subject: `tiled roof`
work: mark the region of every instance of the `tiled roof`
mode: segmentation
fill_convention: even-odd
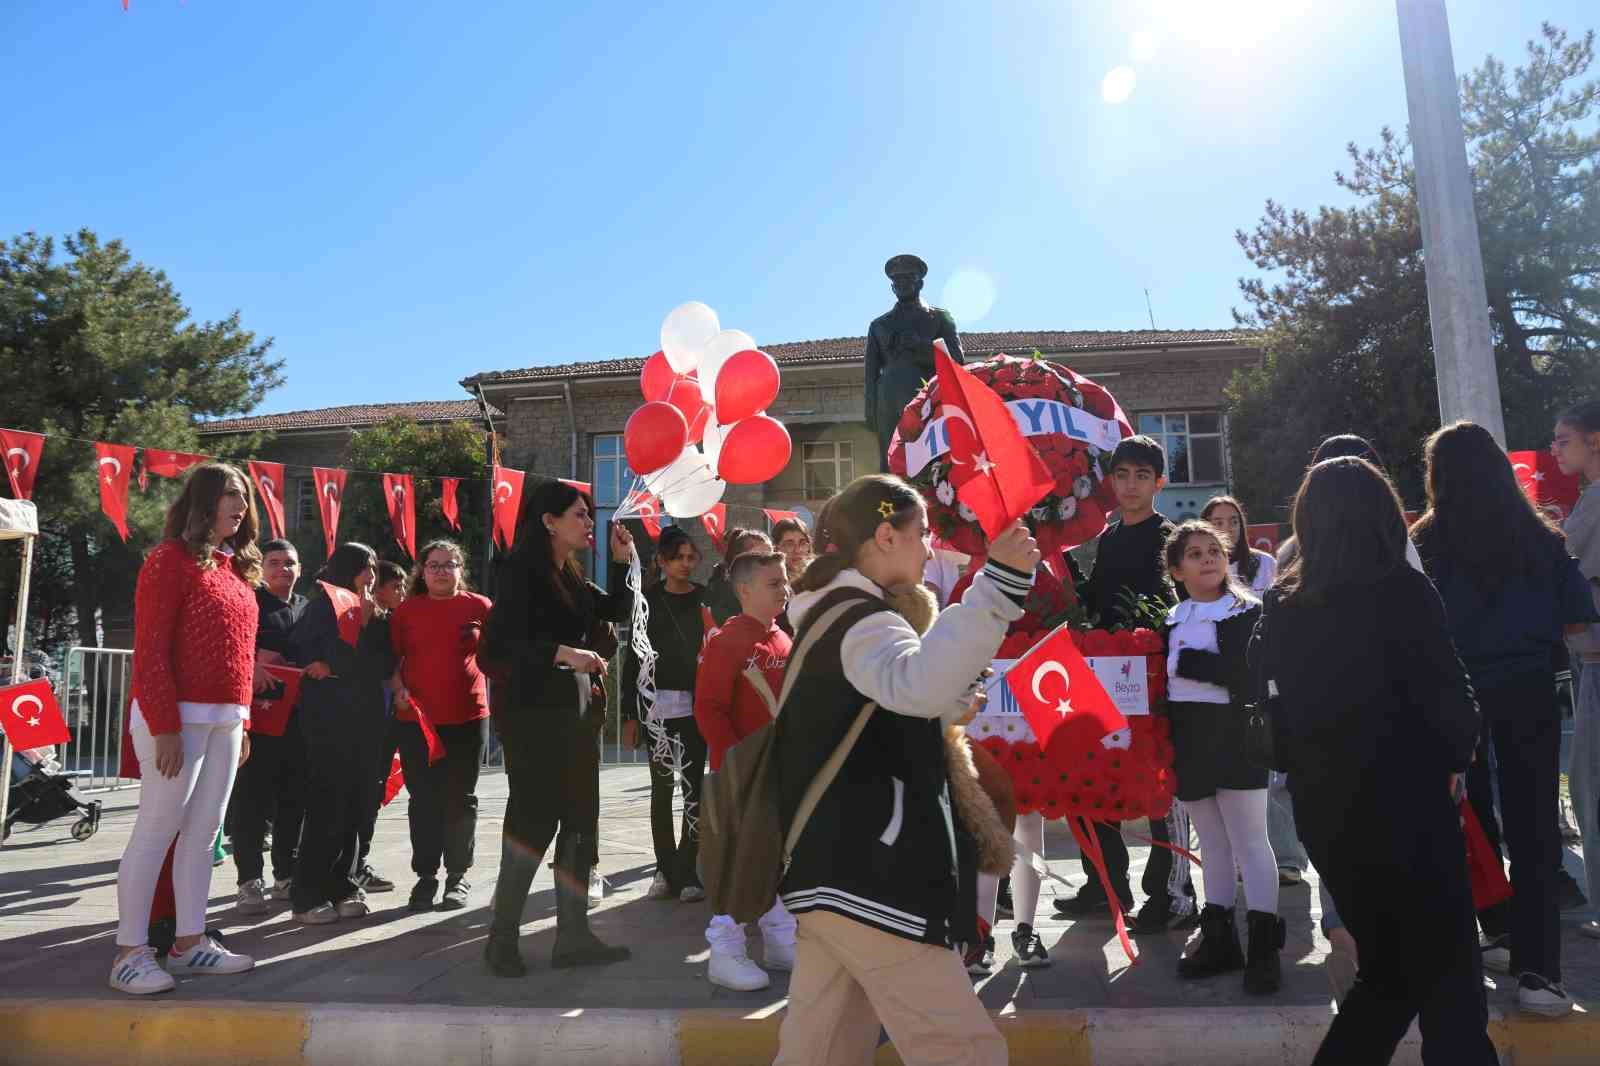
[[[476,400],[439,400],[391,404],[353,405],[211,421],[200,424],[197,430],[203,435],[230,432],[281,431],[329,429],[374,425],[393,418],[404,418],[420,422],[479,421],[483,415]],[[491,407],[493,414],[501,413]]]
[[[1252,332],[1239,330],[1133,330],[1125,331],[1048,331],[962,332],[961,337],[965,354],[987,356],[999,351],[1026,356],[1035,349],[1048,352],[1154,349],[1251,343]],[[643,357],[586,361],[511,370],[483,372],[465,379],[462,384],[548,380],[575,376],[601,377],[637,374],[642,370]],[[847,337],[765,345],[764,349],[781,365],[816,364],[858,361],[863,357],[865,337]]]

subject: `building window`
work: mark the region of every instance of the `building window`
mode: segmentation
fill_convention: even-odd
[[[803,444],[803,455],[805,494],[808,499],[825,499],[832,496],[855,479],[855,472],[852,443],[844,441],[824,441]]]
[[[1169,412],[1138,415],[1139,432],[1155,438],[1165,449],[1167,460],[1167,478],[1171,485],[1225,483],[1225,475],[1220,414],[1216,412]]]
[[[594,436],[593,443],[593,464],[592,483],[596,508],[614,508],[620,503],[631,487],[635,476],[627,462],[620,433]]]
[[[291,511],[294,530],[320,528],[320,513],[316,493],[315,481],[311,478],[297,479],[297,492],[294,506]]]

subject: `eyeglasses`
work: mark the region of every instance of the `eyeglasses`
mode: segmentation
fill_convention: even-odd
[[[461,564],[454,561],[444,563],[432,562],[425,564],[424,568],[427,572],[436,574],[453,572],[460,569]]]

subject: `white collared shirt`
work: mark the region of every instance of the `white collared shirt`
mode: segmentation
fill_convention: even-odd
[[[1185,649],[1193,649],[1217,654],[1219,650],[1216,627],[1217,623],[1244,611],[1248,606],[1232,593],[1226,593],[1217,600],[1205,603],[1193,600],[1184,600],[1169,610],[1168,619],[1171,629],[1167,663],[1168,677],[1168,696],[1171,701],[1219,704],[1230,703],[1230,694],[1225,686],[1177,676],[1178,654]]]

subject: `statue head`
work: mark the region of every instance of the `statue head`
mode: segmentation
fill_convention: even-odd
[[[914,302],[919,298],[928,268],[926,263],[917,256],[909,254],[900,254],[889,259],[885,265],[885,272],[891,281],[891,286],[898,301],[902,303]]]

